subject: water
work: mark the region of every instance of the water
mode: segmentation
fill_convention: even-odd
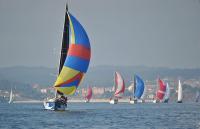
[[[71,129],[81,129],[85,128],[98,129],[134,129],[138,128],[145,129],[166,129],[170,128],[177,129],[186,129],[184,128],[191,129],[200,128],[200,104],[194,103],[186,103],[178,104],[174,103],[168,104],[141,104],[131,105],[127,103],[122,103],[115,105],[111,105],[108,103],[69,103],[69,110],[64,112],[59,112],[49,111],[43,110],[42,104],[6,104],[0,103],[0,128],[27,129],[31,128],[36,129],[60,129],[64,128]]]

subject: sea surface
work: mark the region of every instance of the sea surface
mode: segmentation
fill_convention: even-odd
[[[185,103],[179,104],[175,103],[163,104],[152,104],[148,103],[131,105],[127,103],[120,103],[115,105],[111,105],[108,103],[68,103],[68,110],[63,112],[48,111],[43,109],[43,104],[14,104],[0,103],[0,128],[3,129],[64,129],[82,129],[86,128],[91,129],[138,129],[136,128],[146,129],[200,129],[200,103]]]

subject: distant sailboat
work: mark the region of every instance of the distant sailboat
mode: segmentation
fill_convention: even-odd
[[[90,53],[91,55],[90,44],[89,39],[86,32],[83,27],[79,22],[72,14],[68,12],[68,6],[66,6],[64,29],[63,36],[61,53],[59,70],[59,74],[56,81],[54,85],[56,92],[55,98],[46,100],[44,102],[44,108],[48,110],[65,110],[67,107],[67,95],[73,95],[76,91],[76,90],[80,83],[88,68],[90,60]]]
[[[197,90],[196,95],[195,102],[199,102],[200,96],[199,90],[198,92]]]
[[[144,82],[143,81],[139,76],[135,75],[134,78],[134,83],[133,94],[133,98],[130,98],[130,103],[133,104],[138,103],[136,102],[140,99],[144,92]]]
[[[156,93],[156,97],[154,101],[152,102],[155,103],[162,102],[165,95],[166,90],[166,86],[162,80],[160,79],[158,79],[158,88]]]
[[[182,85],[179,79],[178,88],[178,98],[177,103],[182,103],[183,94],[182,91],[183,93],[182,89]]]
[[[90,101],[92,97],[92,88],[90,86],[87,90],[87,95],[85,97],[85,102],[88,102],[86,103],[90,102]]]
[[[166,93],[164,97],[164,103],[168,103],[170,95],[170,88],[168,82],[166,85]]]
[[[122,97],[124,93],[125,89],[125,84],[124,80],[121,75],[117,72],[115,72],[114,79],[115,85],[114,92],[115,90],[114,97],[110,99],[110,104],[117,104],[118,103],[118,99]]]
[[[8,101],[9,104],[13,102],[13,92],[11,87],[11,89],[9,99],[9,103]]]

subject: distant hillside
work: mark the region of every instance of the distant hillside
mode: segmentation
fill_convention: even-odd
[[[122,75],[127,83],[128,83],[133,79],[133,75],[136,74],[140,75],[144,80],[155,80],[158,76],[162,78],[168,77],[176,79],[179,78],[183,79],[200,78],[200,69],[180,69],[160,68],[156,68],[141,66],[95,66],[97,67],[92,67],[90,68],[85,76],[84,80],[81,85],[84,86],[90,85],[103,86],[112,86],[113,84],[113,75],[115,71],[119,71]],[[0,68],[0,79],[15,82],[27,84],[36,84],[34,83],[40,84],[40,85],[45,87],[47,86],[51,86],[54,82],[56,78],[57,73],[57,69],[52,68],[38,67],[23,67],[21,66],[19,67]]]
[[[119,71],[122,75],[127,83],[128,85],[132,79],[133,80],[134,73],[139,75],[145,80],[155,80],[157,77],[164,78],[166,77],[176,79],[180,78],[183,79],[199,79],[200,77],[200,69],[179,69],[161,68],[157,68],[141,66],[96,66],[98,67],[94,67],[90,68],[87,74],[83,83],[84,85],[87,84],[92,84],[102,86],[112,86],[113,84],[113,75],[115,71]]]
[[[52,85],[53,82],[56,78],[56,74],[57,70],[52,68],[38,67],[27,67],[20,66],[16,67],[12,67],[4,68],[0,68],[0,79],[3,80],[3,79],[8,80],[14,82],[24,83],[29,84],[35,84],[35,83],[46,86]]]

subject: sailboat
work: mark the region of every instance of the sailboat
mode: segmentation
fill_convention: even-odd
[[[183,94],[182,91],[182,85],[180,80],[179,79],[178,88],[178,98],[177,103],[182,103]]]
[[[85,97],[85,101],[86,103],[90,102],[90,101],[92,97],[92,88],[90,86],[87,90],[87,95]]]
[[[110,99],[110,104],[117,104],[118,103],[118,99],[122,97],[124,93],[125,89],[125,84],[124,80],[121,75],[117,72],[115,72],[114,79],[115,84],[114,91],[115,91],[113,96],[114,97]]]
[[[168,103],[170,94],[170,88],[168,82],[166,85],[166,93],[164,97],[164,101],[162,102],[167,103]]]
[[[156,93],[156,97],[154,101],[152,102],[155,103],[162,102],[165,95],[166,90],[166,86],[162,80],[160,79],[158,79],[158,88]]]
[[[195,102],[199,102],[200,96],[199,90],[198,92],[197,90],[196,95]]]
[[[64,111],[67,107],[67,96],[72,95],[75,93],[83,77],[87,71],[89,65],[90,59],[91,50],[90,49],[90,44],[88,36],[82,25],[79,22],[68,10],[68,5],[66,5],[66,9],[64,27],[62,46],[60,59],[60,63],[58,76],[53,86],[55,90],[55,97],[51,99],[48,99],[44,101],[44,108],[48,110],[55,110],[55,111],[59,110]]]
[[[12,88],[11,88],[9,100],[8,102],[9,104],[13,102],[13,93]]]
[[[133,104],[138,103],[136,102],[140,99],[144,92],[144,82],[139,76],[135,75],[134,78],[134,83],[133,94],[133,98],[130,98],[130,103]],[[141,102],[143,102],[142,100]]]

